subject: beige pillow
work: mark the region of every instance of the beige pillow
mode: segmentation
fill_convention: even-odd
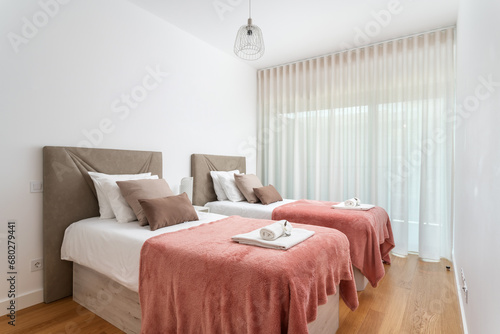
[[[252,174],[234,174],[234,177],[236,185],[246,199],[250,203],[256,203],[260,201],[255,194],[253,188],[259,188],[263,187],[262,183],[256,175]]]
[[[174,195],[165,179],[160,179],[155,180],[147,179],[143,180],[118,181],[116,182],[120,189],[123,196],[135,214],[141,226],[147,225],[148,221],[138,200],[141,199],[150,199],[170,196]]]
[[[149,223],[151,230],[153,231],[163,227],[169,226],[185,222],[198,220],[197,214],[186,193],[182,193],[181,195],[152,199],[139,199],[138,201],[143,209]]]
[[[283,199],[274,186],[270,185],[267,186],[253,189],[256,195],[262,203],[263,204],[267,205],[278,201],[282,201]]]

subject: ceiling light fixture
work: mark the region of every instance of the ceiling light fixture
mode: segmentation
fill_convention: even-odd
[[[235,42],[234,47],[234,51],[237,56],[245,60],[256,60],[262,57],[264,53],[265,48],[261,29],[253,24],[252,26],[251,11],[251,0],[249,0],[249,15],[248,24],[241,27],[238,31]]]

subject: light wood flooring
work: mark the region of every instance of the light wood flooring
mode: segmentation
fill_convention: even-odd
[[[463,334],[457,294],[454,281],[453,266],[449,272],[444,266],[452,264],[444,260],[439,263],[422,262],[413,254],[406,258],[392,257],[392,265],[385,265],[386,275],[377,288],[372,288],[369,284],[364,291],[358,293],[360,307],[353,313],[340,301],[340,327],[337,334],[377,333],[390,334],[436,333],[445,334]],[[0,317],[0,333],[17,333],[98,334],[123,333],[110,324],[80,306],[69,298],[49,304],[39,304],[17,312],[16,327],[9,326],[7,316]]]
[[[451,262],[444,260],[438,263],[420,261],[416,255],[411,255],[406,258],[391,256],[392,265],[385,265],[386,275],[376,288],[372,288],[369,284],[365,290],[358,293],[359,301],[359,307],[355,312],[351,312],[342,302],[340,306],[340,325],[337,334],[377,333],[390,334],[437,333],[442,334],[463,334],[462,323],[454,276],[454,268],[447,272],[446,266],[452,266]]]

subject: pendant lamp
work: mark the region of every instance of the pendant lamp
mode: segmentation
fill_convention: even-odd
[[[245,60],[256,60],[262,57],[264,53],[265,48],[261,29],[258,27],[252,24],[251,13],[251,0],[249,0],[249,15],[248,24],[242,26],[238,31],[235,42],[234,47],[234,51],[237,56]]]

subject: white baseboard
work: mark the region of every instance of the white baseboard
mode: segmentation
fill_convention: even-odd
[[[452,259],[455,276],[455,279],[460,308],[464,334],[468,334],[467,322],[466,321],[464,303],[462,291],[461,280],[461,276],[460,271],[456,264],[454,253],[452,255]]]
[[[16,311],[38,304],[43,302],[43,289],[40,289],[26,293],[17,297],[15,307],[16,305]],[[7,308],[10,306],[10,299],[7,299],[0,301],[0,316],[6,315],[8,312]]]

